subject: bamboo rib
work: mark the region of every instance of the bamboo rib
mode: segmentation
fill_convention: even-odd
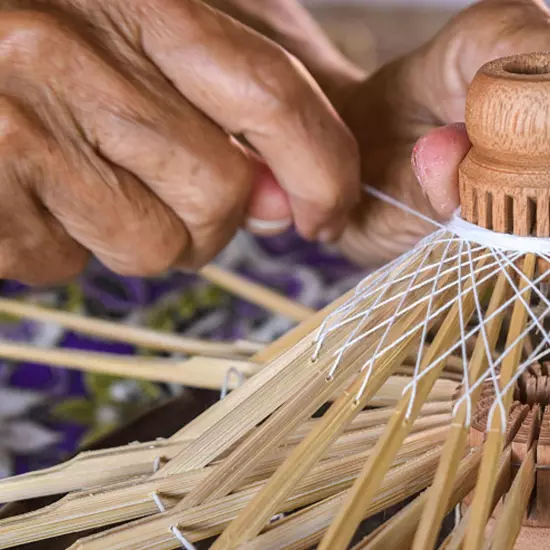
[[[149,477],[136,478],[120,483],[70,494],[54,504],[27,515],[13,517],[0,521],[0,545],[15,542],[19,544],[92,528],[102,527],[123,521],[128,521],[154,513],[157,509],[150,495],[155,492],[169,496],[173,506],[182,497],[208,476],[213,467],[209,467],[154,480]],[[433,445],[442,443],[448,430],[447,414],[426,416],[415,425],[416,431],[406,442],[402,458],[406,459],[426,451]],[[357,457],[358,464],[362,462],[379,435],[379,430],[377,426],[368,430],[356,430],[343,435],[333,446],[326,457],[326,464],[333,464],[346,457]],[[260,463],[254,471],[250,471],[239,488],[271,475],[274,470],[284,462],[293,447],[283,446],[280,450]],[[349,435],[355,436],[350,441]],[[40,538],[26,538],[31,536]]]
[[[495,489],[489,504],[490,509],[490,513],[492,513],[497,504],[508,489],[510,485],[510,480],[512,476],[512,453],[511,448],[509,445],[503,454],[500,458],[498,470],[496,478]],[[470,507],[463,516],[461,520],[443,542],[438,550],[462,550],[468,524],[471,518],[472,508]]]
[[[409,390],[398,405],[384,435],[379,441],[372,456],[367,462],[363,471],[356,481],[338,515],[325,535],[318,550],[345,550],[349,544],[361,519],[361,513],[368,505],[385,474],[402,441],[407,434],[422,405],[444,365],[443,361],[439,360],[433,369],[418,382],[413,405],[408,416],[410,399],[412,395]],[[462,313],[459,308],[459,304],[455,302],[438,331],[429,351],[424,357],[420,371],[422,372],[459,338],[460,332],[460,314],[466,324],[474,311],[475,306],[473,293],[471,291],[462,298]],[[465,291],[472,288],[473,282],[471,278],[465,286]],[[485,264],[485,259],[478,262],[478,268]]]
[[[493,416],[488,431],[476,491],[471,508],[472,509],[464,543],[464,550],[481,550],[484,540],[485,526],[489,517],[490,509],[490,496],[494,492],[497,475],[499,458],[502,454],[506,418],[502,418],[498,411]],[[513,347],[512,351],[505,357],[500,374],[499,383],[501,389],[507,385],[520,363],[523,349],[523,339],[517,341],[520,335],[524,330],[529,312],[522,301],[516,300],[513,308],[507,340],[506,347]],[[528,304],[532,295],[527,280],[532,281],[537,259],[532,253],[525,257],[522,270],[527,279],[521,279],[519,287],[520,292],[525,291],[524,298]],[[502,398],[505,414],[508,415],[513,396],[510,390]]]
[[[53,323],[68,329],[93,336],[127,343],[142,347],[163,351],[193,355],[202,355],[226,358],[232,358],[251,355],[260,351],[263,345],[243,340],[239,340],[235,342],[219,342],[196,339],[135,326],[123,325],[118,323],[86,317],[68,312],[50,309],[30,304],[4,298],[0,298],[0,313],[40,322]]]
[[[201,269],[199,273],[202,277],[227,291],[240,297],[254,304],[298,322],[306,320],[315,313],[315,310],[295,302],[275,292],[236,274],[224,270],[216,265],[210,264]]]
[[[521,528],[522,520],[525,515],[529,501],[530,496],[535,483],[535,446],[532,445],[523,462],[505,499],[503,508],[494,528],[494,536],[490,546],[490,550],[513,550],[515,545],[516,540]]]
[[[227,379],[227,372],[234,367],[246,377],[252,377],[261,367],[249,361],[211,357],[193,357],[189,359],[156,359],[144,357],[126,356],[100,352],[42,348],[0,341],[0,358],[13,361],[34,362],[92,373],[99,373],[113,376],[128,377],[158,382],[172,383],[208,389],[219,390],[227,383],[230,389],[235,389],[235,380]]]
[[[132,445],[107,450],[82,453],[68,462],[44,471],[39,471],[14,478],[0,481],[0,501],[5,502],[17,499],[79,489],[92,485],[101,485],[152,471],[153,454],[172,459],[175,448],[182,452],[188,443],[205,433],[219,422],[232,419],[241,403],[245,402],[258,387],[277,379],[279,372],[279,365],[267,366],[255,380],[255,384],[250,383],[230,393],[224,400],[220,401],[192,422],[185,426],[167,441],[156,441],[150,444]],[[314,331],[329,314],[352,296],[353,291],[349,291],[339,299],[268,346],[253,357],[256,362],[272,362],[283,350],[291,347],[302,339],[311,339]],[[21,491],[34,490],[23,495],[19,492],[18,484],[21,479]],[[265,391],[269,396],[272,391],[276,391],[276,387],[271,386]],[[76,479],[75,485],[69,485],[67,480]],[[127,477],[123,469],[130,466]],[[45,492],[41,493],[39,487],[43,487]],[[268,407],[269,399],[263,404]],[[49,474],[53,477],[46,481]]]
[[[464,401],[458,410],[451,426],[451,431],[445,444],[442,457],[432,486],[428,491],[428,503],[424,509],[420,523],[414,537],[412,550],[432,550],[435,546],[440,526],[444,518],[458,466],[460,453],[466,444],[469,427],[467,423],[468,404]],[[473,385],[487,368],[488,360],[483,337],[478,337],[469,366],[470,385]],[[505,301],[510,292],[505,275],[501,273],[498,278],[486,313],[487,317],[494,314]],[[485,331],[489,349],[493,350],[500,332],[505,314],[505,310],[488,321]],[[475,408],[482,387],[472,393],[471,400],[471,410]]]
[[[380,550],[397,549],[409,545],[413,536],[424,507],[428,504],[429,493],[428,489],[382,526],[379,530],[356,545],[352,550]],[[444,511],[446,515],[467,496],[475,488],[475,480],[481,457],[481,449],[477,448],[459,461],[459,465],[452,489]],[[444,459],[442,455],[439,464]]]

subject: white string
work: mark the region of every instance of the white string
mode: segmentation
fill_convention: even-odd
[[[381,291],[399,282],[403,282],[410,278],[415,277],[427,270],[434,270],[434,264],[429,264],[428,266],[418,269],[413,272],[397,278],[381,286],[374,291],[359,297],[363,300],[365,300],[373,295],[375,291]],[[396,300],[402,296],[428,285],[433,282],[433,278],[430,278],[425,281],[395,294],[383,301],[376,304],[372,311],[377,310]],[[360,312],[343,320],[335,325],[325,329],[324,338],[330,333],[364,316],[366,312]],[[460,262],[456,261],[453,266],[441,272],[440,277],[446,275],[458,270]],[[427,300],[429,297],[423,297],[401,313],[406,313],[423,301]],[[436,293],[440,294],[444,292],[456,283],[453,282],[439,289]],[[447,263],[452,260],[457,260],[460,256],[456,254],[449,259],[445,259],[443,263]],[[498,264],[494,262],[485,266],[484,269],[488,269]],[[449,241],[445,239],[437,240],[436,244],[442,244]],[[488,253],[480,256],[479,259],[492,255]],[[468,277],[464,275],[463,279],[466,280]]]
[[[161,456],[156,456],[154,460],[153,467],[153,473],[157,473],[159,471],[161,464]]]
[[[403,391],[410,392],[407,417],[411,414],[416,399],[418,383],[459,348],[462,359],[464,391],[453,407],[453,416],[466,400],[465,426],[470,426],[472,415],[472,394],[489,376],[495,389],[495,399],[490,414],[498,410],[505,421],[506,411],[503,398],[537,354],[543,357],[549,354],[550,338],[540,320],[550,312],[550,302],[538,286],[547,276],[550,270],[531,281],[514,263],[528,252],[550,261],[550,239],[523,237],[490,231],[466,222],[456,213],[448,224],[443,225],[380,191],[365,185],[366,191],[377,198],[440,228],[421,241],[415,248],[363,280],[357,287],[351,298],[325,318],[317,334],[312,360],[316,360],[327,336],[351,323],[355,324],[343,344],[333,352],[336,358],[329,373],[329,380],[333,377],[345,352],[364,339],[380,331],[374,351],[361,370],[367,370],[360,391],[355,398],[357,404],[367,387],[375,362],[406,339],[421,332],[420,342],[412,378]],[[525,307],[531,320],[521,334],[494,360],[486,329],[488,323],[518,300]],[[426,367],[420,370],[430,323],[451,308],[458,299],[460,339],[443,352]],[[543,340],[517,370],[505,388],[500,389],[498,367],[511,352],[534,328],[543,334]],[[480,296],[482,285],[503,271],[513,295],[489,315],[485,315]],[[482,340],[487,360],[487,369],[475,380],[470,380],[466,342],[477,334]],[[387,337],[396,321],[425,302],[425,316],[393,341],[386,344]],[[474,301],[477,323],[469,329],[463,310],[463,301],[471,292]],[[539,317],[533,312],[526,294],[536,296],[548,309]],[[391,316],[367,325],[374,315],[393,302],[397,304]],[[456,292],[450,300],[433,311],[434,298],[456,288]],[[447,244],[442,255],[434,262],[427,261],[434,246]],[[508,270],[513,270],[525,283],[521,290]],[[452,281],[437,288],[443,276],[452,276]],[[452,245],[457,245],[458,252],[449,253]],[[469,272],[463,273],[462,268],[465,261]],[[370,304],[361,312],[361,302]],[[415,261],[415,269],[404,272]],[[414,294],[415,300],[405,301]],[[419,274],[424,275],[419,282]]]
[[[439,282],[441,270],[443,263],[440,263],[433,284],[428,303],[426,314],[426,318],[422,328],[421,343],[417,358],[413,375],[414,377],[418,376],[420,369],[423,351],[424,351],[425,340],[428,332],[429,322],[428,320],[431,313],[435,291]],[[406,419],[409,420],[416,398],[416,393],[417,387],[415,384],[412,388],[406,415]],[[444,260],[448,252],[450,246],[449,242],[442,256]],[[462,244],[461,242],[459,253],[462,253]],[[460,281],[460,271],[457,275]],[[459,287],[459,294],[460,292],[460,285]]]
[[[459,211],[457,211],[446,225],[447,229],[464,240],[470,241],[491,248],[510,251],[539,254],[544,253],[550,253],[550,238],[520,236],[512,234],[496,232],[473,224],[459,217]]]
[[[364,183],[363,188],[371,195],[406,212],[432,224],[436,226],[442,228],[446,226],[421,213],[403,203],[373,187]]]
[[[460,341],[449,348],[429,365],[428,367],[419,374],[418,379],[419,379],[427,375],[431,370],[437,366],[438,362],[445,359],[449,356],[460,346]],[[516,300],[516,296],[512,296],[491,314],[484,318],[483,324],[487,324],[492,319],[503,311],[508,307]],[[512,350],[516,343],[520,341],[534,326],[533,322],[514,342],[510,347],[504,350],[495,363],[496,366],[501,363],[507,354]],[[466,335],[467,340],[481,330],[481,325],[479,324],[470,330]],[[471,388],[472,392],[483,382],[484,378],[480,378]],[[464,397],[463,395],[456,403],[455,408],[463,401]],[[418,381],[412,380],[406,387],[406,389],[412,384]],[[542,280],[545,276],[543,273],[537,280]],[[526,292],[529,288],[525,287],[521,292],[522,293]],[[488,370],[484,376],[486,377],[488,373]]]
[[[225,374],[220,393],[220,399],[224,399],[229,392],[230,380],[232,374],[236,375],[238,380],[238,386],[241,386],[245,381],[245,377],[243,373],[235,367],[230,367]]]
[[[177,526],[172,526],[171,525],[170,530],[177,540],[181,543],[182,547],[186,550],[196,550],[196,547],[186,539],[180,530]]]
[[[428,300],[429,296],[426,295],[416,301],[400,311],[400,316],[414,309],[423,302]],[[362,334],[354,340],[349,343],[353,345],[370,334],[375,331],[380,327],[389,323],[389,319],[380,323],[378,326],[371,330]],[[434,295],[438,295],[457,285],[457,281],[454,281],[440,288]],[[432,319],[436,317],[444,311],[449,308],[451,303],[447,303],[439,308],[432,317]],[[493,277],[498,271],[498,267],[481,280],[480,283]],[[486,265],[478,269],[478,271],[484,271],[492,267],[498,265],[496,261],[491,264]],[[467,279],[468,275],[462,278]],[[518,258],[519,254],[515,257]],[[342,323],[343,326],[346,323]]]
[[[177,526],[171,526],[169,529],[174,536],[180,543],[182,547],[186,550],[196,550],[196,547],[192,543],[187,540],[181,531]],[[160,496],[157,491],[152,493],[152,497],[160,512],[163,513],[167,510]]]
[[[158,493],[156,491],[152,493],[152,497],[157,507],[161,513],[163,513],[167,510],[163,502]]]
[[[380,338],[372,358],[361,368],[361,371],[367,370],[354,401],[356,404],[360,402],[372,374],[375,360],[393,324],[392,318],[394,321],[398,316],[408,294],[406,291],[402,297],[387,326],[382,338]],[[430,249],[429,248],[421,262],[420,267],[423,265],[429,256]],[[409,283],[409,289],[412,287],[417,277],[413,277]]]

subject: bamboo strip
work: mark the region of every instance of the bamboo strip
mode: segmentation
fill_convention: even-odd
[[[423,510],[429,500],[429,488],[421,495],[382,526],[378,532],[366,538],[355,546],[352,550],[385,550],[389,549],[396,550],[410,545],[410,541],[413,537]],[[444,516],[448,513],[466,497],[475,487],[475,481],[481,458],[481,447],[466,455],[460,462],[450,495],[444,510]],[[444,459],[442,455],[439,464]]]
[[[189,359],[159,359],[118,355],[100,352],[43,348],[0,341],[0,358],[12,361],[28,361],[87,372],[134,378],[218,390],[223,387],[228,370],[233,367],[249,377],[259,371],[259,366],[249,361],[211,357],[193,357]],[[227,380],[230,389],[235,387],[235,380]]]
[[[276,292],[236,274],[224,270],[213,263],[202,268],[199,272],[202,277],[227,291],[268,310],[281,315],[298,322],[306,320],[315,313],[315,310],[293,301],[286,297]]]
[[[471,507],[472,511],[464,543],[464,550],[481,550],[484,540],[485,526],[489,517],[491,500],[489,496],[493,494],[497,477],[499,458],[502,453],[506,418],[502,418],[498,411],[493,416],[488,431],[482,462],[479,473],[477,487]],[[523,349],[523,339],[517,339],[524,330],[528,316],[528,310],[520,299],[515,301],[509,328],[506,347],[513,347],[511,352],[507,355],[503,361],[499,379],[500,388],[504,388],[512,377],[520,362]],[[523,271],[528,281],[532,280],[536,264],[536,257],[532,253],[525,257],[523,264]],[[525,291],[522,295],[526,303],[530,302],[531,290],[527,281],[522,278],[519,285],[519,292]],[[502,398],[505,414],[508,415],[514,392],[508,391]]]
[[[156,350],[193,355],[203,355],[226,358],[232,358],[245,355],[251,355],[260,351],[263,345],[242,340],[231,342],[219,342],[196,339],[135,326],[125,325],[119,323],[86,317],[68,312],[50,309],[31,304],[4,298],[0,298],[0,312],[8,315],[40,322],[52,323],[74,331],[105,339],[118,341]]]
[[[345,493],[341,493],[333,497],[294,514],[283,520],[260,536],[240,546],[239,550],[308,550],[317,543],[331,521],[345,497]],[[440,449],[434,449],[429,452],[390,471],[372,503],[362,516],[365,519],[388,508],[400,502],[425,488],[431,481],[439,455]]]
[[[490,546],[491,550],[513,550],[515,546],[515,542],[521,529],[522,521],[524,517],[529,503],[529,499],[535,483],[535,445],[532,445],[516,476],[509,492],[507,493],[502,510],[494,528],[494,537]]]
[[[465,400],[457,411],[451,426],[449,437],[444,447],[443,454],[432,486],[427,493],[429,501],[423,512],[421,520],[415,535],[412,550],[432,550],[435,546],[441,524],[445,515],[448,501],[451,495],[453,483],[459,464],[459,456],[461,451],[466,445],[469,427],[467,424],[468,404]],[[476,342],[469,367],[470,386],[474,384],[483,373],[488,365],[488,361],[484,338],[479,335]],[[510,288],[504,273],[500,273],[490,300],[486,315],[493,315],[506,300],[510,294]],[[487,341],[490,350],[494,349],[501,329],[506,309],[489,321],[485,329]],[[470,410],[474,410],[482,388],[472,392]]]
[[[466,325],[475,308],[473,291],[462,296],[462,313],[459,308],[459,304],[455,302],[439,329],[429,350],[422,360],[420,371],[424,372],[433,361],[435,367],[418,381],[412,407],[408,407],[413,396],[410,390],[398,405],[385,434],[379,441],[359,478],[357,479],[336,519],[327,532],[318,550],[346,550],[361,519],[361,513],[368,505],[401,444],[432,387],[444,366],[444,362],[436,358],[443,353],[460,337],[460,313]],[[469,278],[464,290],[472,289],[473,281]],[[482,260],[477,264],[479,269],[486,261]],[[487,286],[487,282],[480,287]]]
[[[170,439],[141,443],[137,443],[119,448],[85,452],[64,463],[45,469],[7,478],[0,480],[0,501],[5,503],[37,497],[105,486],[132,478],[153,473],[156,459],[166,462],[178,454],[188,445],[190,441]],[[426,405],[423,411],[423,418],[415,424],[415,429],[421,430],[441,425],[447,422],[451,404],[443,402],[434,402]],[[392,410],[391,408],[365,411],[358,416],[356,422],[347,427],[346,432],[377,428],[386,421]],[[320,420],[314,419],[305,424],[284,443],[288,453],[291,445],[297,445]],[[333,449],[340,449],[336,443]]]
[[[495,485],[495,490],[490,501],[490,513],[492,513],[498,502],[509,488],[512,475],[512,455],[511,446],[508,446],[500,458],[500,461],[497,476],[497,481]],[[471,517],[472,509],[468,508],[459,523],[442,543],[438,550],[462,550],[464,540],[466,533],[467,527]]]
[[[236,514],[246,506],[264,483],[260,482],[252,486],[212,502],[180,512],[173,508],[162,514],[141,520],[82,539],[73,545],[70,550],[119,550],[131,548],[137,550],[171,549],[180,548],[179,543],[171,533],[170,527],[176,525],[181,529],[184,535],[191,543],[218,534]],[[287,512],[319,501],[336,494],[349,486],[364,460],[364,454],[321,464],[317,467],[297,486],[278,512]],[[437,454],[433,449],[433,442],[426,438],[426,445],[432,445],[431,453]],[[400,449],[404,455],[410,452],[407,445]],[[347,473],[343,472],[342,467],[347,468]],[[341,467],[334,467],[338,462]]]

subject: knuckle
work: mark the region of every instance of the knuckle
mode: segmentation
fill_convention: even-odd
[[[258,54],[258,65],[261,69],[259,82],[264,96],[270,97],[272,107],[280,117],[295,113],[304,106],[305,99],[311,95],[306,92],[307,82],[299,68],[299,62],[288,53],[278,46],[268,44],[266,48],[262,48]]]
[[[5,33],[0,42],[2,51],[4,56],[9,56],[11,60],[24,58],[37,59],[43,58],[46,52],[51,53],[52,47],[65,43],[70,36],[68,29],[58,18],[53,15],[36,10],[31,10],[23,12],[15,12],[4,14],[9,32]]]

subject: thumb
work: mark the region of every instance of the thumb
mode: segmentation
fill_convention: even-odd
[[[436,128],[418,140],[413,150],[412,157],[412,164],[416,177],[432,207],[442,219],[448,219],[459,206],[458,167],[468,152],[471,146],[464,123],[458,123]]]

